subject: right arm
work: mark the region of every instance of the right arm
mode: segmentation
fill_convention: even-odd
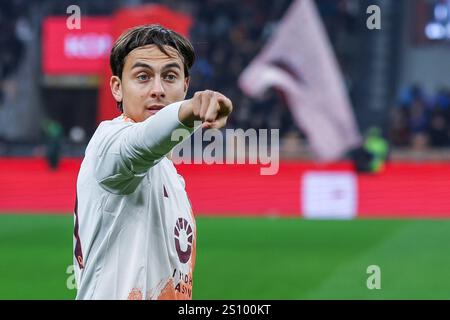
[[[102,187],[113,193],[128,194],[134,191],[149,169],[156,164],[181,141],[172,140],[172,131],[179,129],[185,129],[191,134],[194,130],[194,121],[203,121],[203,128],[220,128],[224,126],[229,115],[232,110],[231,100],[220,94],[209,90],[196,93],[192,99],[179,102],[169,105],[161,110],[156,114],[143,122],[129,125],[104,137],[100,144],[95,171],[96,178]]]

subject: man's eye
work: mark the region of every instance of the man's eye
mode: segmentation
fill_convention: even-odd
[[[143,81],[145,81],[149,79],[147,75],[146,74],[142,74],[137,76],[138,80]]]
[[[177,76],[176,78],[176,75],[172,74],[169,74],[164,77],[164,78],[169,81],[173,81],[176,80]]]

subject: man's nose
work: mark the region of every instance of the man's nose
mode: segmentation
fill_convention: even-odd
[[[164,98],[165,96],[165,94],[163,84],[160,78],[159,77],[155,77],[155,79],[153,82],[150,94],[152,98]]]

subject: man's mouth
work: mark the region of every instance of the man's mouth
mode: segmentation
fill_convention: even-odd
[[[166,106],[159,104],[155,104],[153,105],[147,106],[146,109],[147,110],[152,114],[154,114],[158,112],[160,110]]]

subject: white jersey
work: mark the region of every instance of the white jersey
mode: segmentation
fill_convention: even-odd
[[[187,129],[191,134],[193,129],[185,126],[178,120],[178,112],[181,102],[177,102],[164,108],[143,122],[135,123],[123,115],[111,121],[102,122],[91,139],[79,172],[77,183],[77,201],[75,209],[74,250],[75,274],[78,288],[77,299],[192,299],[192,278],[195,260],[196,234],[195,221],[185,189],[184,180],[177,172],[172,162],[165,156],[179,142],[171,140],[172,131],[179,128]]]

